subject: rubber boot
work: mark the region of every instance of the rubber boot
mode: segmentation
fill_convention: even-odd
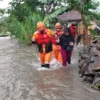
[[[71,64],[71,61],[69,59],[68,64]]]
[[[71,64],[71,60],[69,58],[68,63],[69,64]]]
[[[45,64],[46,69],[47,68],[50,68],[50,64]]]
[[[45,64],[42,64],[41,67],[45,67]]]

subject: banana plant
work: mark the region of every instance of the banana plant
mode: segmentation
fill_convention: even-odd
[[[50,21],[54,20],[53,19],[58,17],[58,15],[64,12],[69,10],[69,8],[65,7],[63,7],[58,9],[52,13],[47,15],[46,17],[45,15],[44,22],[47,26],[48,28],[50,25]]]

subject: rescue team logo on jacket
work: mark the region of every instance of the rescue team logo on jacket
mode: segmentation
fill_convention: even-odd
[[[47,32],[44,32],[42,35],[39,31],[37,34],[38,36],[36,42],[37,40],[37,44],[47,44],[51,43],[51,39],[49,35],[48,36]]]

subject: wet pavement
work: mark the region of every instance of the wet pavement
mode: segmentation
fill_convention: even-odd
[[[90,84],[87,84],[83,82],[78,73],[78,62],[77,64],[78,56],[78,49],[75,49],[74,53],[73,51],[72,64],[65,68],[61,67],[60,65],[58,66],[57,64],[53,65],[51,65],[51,69],[49,70],[42,70],[38,68],[40,68],[39,59],[36,46],[26,46],[18,45],[18,41],[14,39],[9,39],[9,37],[1,38],[0,36],[0,100],[100,100],[100,92],[97,91],[92,89]]]

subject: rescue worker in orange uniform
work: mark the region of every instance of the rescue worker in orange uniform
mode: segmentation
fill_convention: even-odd
[[[61,48],[59,44],[58,45],[59,39],[61,34],[64,33],[62,29],[62,25],[60,23],[56,23],[55,25],[55,29],[54,34],[52,38],[52,43],[53,51],[52,52],[53,56],[57,61],[62,62],[61,52]]]
[[[41,64],[41,67],[44,67],[49,68],[50,66],[50,61],[52,50],[52,42],[51,38],[53,34],[53,32],[49,29],[46,28],[44,23],[42,22],[38,22],[37,25],[37,31],[33,34],[32,41],[32,42],[37,44],[38,46],[39,55]]]

